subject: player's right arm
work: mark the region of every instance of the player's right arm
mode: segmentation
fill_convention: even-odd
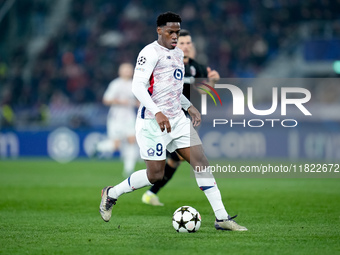
[[[118,105],[128,105],[131,103],[127,100],[123,100],[119,99],[119,83],[118,85],[119,80],[115,79],[116,80],[111,81],[103,96],[102,103],[107,106]]]
[[[156,65],[158,61],[158,56],[156,51],[151,47],[145,47],[140,53],[138,57],[133,78],[132,85],[132,91],[135,96],[141,103],[144,106],[155,115],[155,118],[162,132],[167,128],[167,132],[171,132],[171,128],[170,123],[167,117],[163,114],[159,108],[153,101],[149,93],[148,94],[148,89],[150,85],[149,80]]]

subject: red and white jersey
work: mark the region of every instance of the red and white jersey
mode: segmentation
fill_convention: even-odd
[[[183,61],[183,52],[178,48],[171,50],[162,46],[155,41],[145,47],[144,47],[138,56],[133,78],[145,78],[149,80],[149,83],[147,89],[152,100],[164,115],[169,118],[173,118],[182,114],[181,96],[183,88],[184,66]],[[150,119],[155,118],[154,114],[144,106],[142,101],[138,113],[138,117]]]

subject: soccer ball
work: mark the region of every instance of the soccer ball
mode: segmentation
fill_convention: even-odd
[[[173,226],[177,232],[189,232],[189,233],[198,231],[201,225],[201,218],[200,214],[197,210],[190,206],[183,206],[181,207],[180,207],[175,211],[173,215],[172,222]]]

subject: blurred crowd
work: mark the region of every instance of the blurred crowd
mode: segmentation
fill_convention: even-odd
[[[292,0],[214,0],[150,1],[131,0],[123,1],[101,0],[72,0],[68,16],[60,30],[53,36],[28,69],[29,75],[24,75],[27,62],[25,47],[25,41],[16,48],[7,59],[0,55],[0,101],[3,119],[2,126],[11,126],[15,113],[21,111],[27,120],[44,122],[48,117],[49,109],[64,107],[69,104],[101,103],[103,93],[109,82],[116,77],[119,64],[123,62],[135,63],[136,56],[143,47],[157,38],[155,21],[159,13],[169,10],[179,13],[183,18],[182,27],[190,31],[197,50],[197,59],[219,71],[222,77],[256,77],[268,60],[276,56],[279,50],[302,22],[321,20],[332,22],[333,36],[340,36],[340,0],[308,0],[304,1]],[[16,14],[19,24],[25,24],[31,12],[31,23],[35,29],[31,35],[44,34],[44,24],[51,8],[49,1],[35,0],[33,8],[28,1],[16,1],[27,4],[18,9],[23,11]],[[5,0],[0,0],[0,7],[4,4]]]

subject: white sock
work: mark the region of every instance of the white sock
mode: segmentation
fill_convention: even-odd
[[[123,151],[122,151],[124,163],[124,174],[127,176],[134,172],[135,167],[138,155],[137,153],[137,149],[135,144],[130,144],[128,143],[122,147]]]
[[[108,193],[109,197],[116,199],[120,196],[125,193],[128,193],[140,188],[147,186],[151,186],[152,185],[149,181],[147,176],[146,169],[144,169],[135,172],[131,174],[132,175],[117,185],[110,189]]]
[[[148,190],[147,189],[146,194],[150,196],[155,195],[155,193],[151,192],[153,191]]]
[[[200,188],[205,194],[215,214],[215,217],[220,220],[222,219],[226,219],[228,218],[228,214],[223,204],[221,194],[218,188],[214,177],[211,172],[198,172],[194,171],[197,183]]]
[[[116,148],[115,149],[114,141],[110,139],[107,139],[102,141],[97,144],[97,150],[102,153],[110,153],[114,152]]]

